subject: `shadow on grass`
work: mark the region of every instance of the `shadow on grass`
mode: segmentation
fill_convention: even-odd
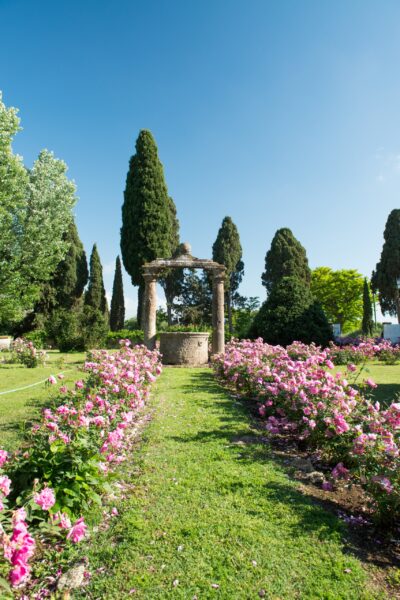
[[[337,516],[338,510],[343,509],[346,513],[348,508],[335,501],[315,496],[304,488],[300,490],[291,484],[286,484],[272,480],[263,485],[263,495],[276,504],[278,516],[290,506],[295,516],[290,526],[293,537],[300,537],[305,534],[316,533],[322,542],[326,538],[342,540],[344,547],[344,552],[355,556],[364,562],[386,569],[395,566],[399,567],[399,559],[394,546],[377,546],[376,538],[381,537],[379,532],[373,528],[349,528]],[[294,481],[290,469],[282,463],[282,458],[275,455],[268,441],[257,428],[257,419],[252,426],[251,419],[255,406],[254,402],[229,398],[229,393],[215,378],[211,370],[191,373],[191,383],[182,390],[186,394],[196,392],[213,394],[213,400],[202,400],[202,406],[220,413],[219,419],[223,424],[217,429],[200,431],[192,436],[184,434],[170,438],[179,443],[200,442],[204,443],[220,440],[231,445],[232,452],[236,454],[236,459],[242,463],[273,462]],[[242,494],[252,486],[241,482],[228,482],[222,486],[221,492]],[[395,392],[400,392],[400,384],[380,384],[381,397],[393,396]],[[260,505],[260,512],[253,510],[254,514],[261,514],[264,508]],[[243,427],[243,418],[249,423],[249,427]]]

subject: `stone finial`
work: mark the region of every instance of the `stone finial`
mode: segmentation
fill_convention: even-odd
[[[180,249],[183,255],[191,255],[191,246],[189,242],[185,242],[181,244],[181,248]]]

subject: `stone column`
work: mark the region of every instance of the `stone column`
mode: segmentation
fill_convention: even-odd
[[[144,342],[147,347],[152,350],[155,348],[156,338],[156,321],[157,299],[157,294],[156,290],[157,278],[155,274],[151,273],[144,273],[145,284],[144,303],[143,309],[144,317]]]
[[[213,324],[212,353],[215,354],[224,352],[225,348],[224,327],[224,281],[225,277],[223,272],[219,272],[214,273],[213,282],[213,306],[212,304]]]

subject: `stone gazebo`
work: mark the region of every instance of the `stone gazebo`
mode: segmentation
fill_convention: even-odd
[[[143,266],[143,275],[145,282],[144,307],[144,343],[150,349],[154,349],[156,340],[156,321],[157,299],[156,285],[158,279],[165,270],[173,268],[202,269],[212,273],[213,281],[212,322],[213,327],[212,342],[212,354],[224,352],[225,341],[224,336],[224,288],[225,270],[224,266],[211,260],[194,258],[191,254],[190,244],[186,243],[181,245],[182,254],[176,258],[166,259],[157,259]],[[176,364],[192,362],[184,359],[177,358]],[[208,334],[196,334],[204,336]],[[164,334],[171,336],[175,334]]]

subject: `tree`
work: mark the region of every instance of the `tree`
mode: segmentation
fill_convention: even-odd
[[[56,305],[61,308],[70,309],[74,306],[79,298],[81,298],[89,277],[86,254],[83,245],[79,237],[78,231],[75,222],[72,221],[63,237],[68,245],[68,250],[66,256],[58,265],[50,285],[55,289]]]
[[[286,228],[282,228],[277,231],[272,241],[270,250],[267,253],[265,259],[265,271],[262,275],[262,282],[269,294],[272,290],[274,285],[280,282],[283,277],[294,277],[309,285],[311,278],[311,272],[309,267],[305,249],[295,237],[290,229]]]
[[[30,171],[25,169],[20,158],[12,153],[11,146],[13,138],[19,127],[19,121],[15,108],[6,109],[0,95],[0,290],[0,319],[4,326],[22,317],[26,311],[30,310],[39,299],[43,286],[52,276],[58,263],[65,257],[68,247],[62,238],[72,219],[72,208],[76,202],[75,185],[66,176],[67,167],[64,162],[55,159],[52,153],[43,149]]]
[[[295,341],[301,341],[308,344],[314,342],[325,347],[332,338],[332,330],[320,305],[315,302],[307,283],[296,277],[283,277],[282,279],[274,284],[268,297],[260,309],[253,322],[250,333],[252,337],[262,337],[267,343],[285,346]]]
[[[117,331],[124,328],[125,312],[123,285],[121,265],[120,257],[117,255],[113,288],[110,312],[110,327],[111,331]]]
[[[352,328],[358,326],[362,318],[362,314],[363,276],[357,271],[353,269],[334,271],[328,267],[320,267],[312,271],[311,286],[311,290],[314,296],[319,302],[324,310],[329,320],[333,323],[339,323],[343,331],[348,331]]]
[[[363,293],[363,307],[362,330],[363,335],[372,336],[374,328],[372,306],[369,286],[368,283],[367,278],[364,278]]]
[[[167,317],[168,325],[172,325],[172,314],[174,299],[179,296],[182,290],[183,280],[183,269],[176,268],[167,270],[160,278],[159,281],[164,290],[167,307]],[[179,220],[178,222],[176,207],[172,198],[169,197],[169,206],[171,214],[171,225],[170,236],[171,256],[175,259],[181,252],[179,241]]]
[[[380,260],[377,264],[371,280],[372,289],[374,293],[378,292],[379,303],[381,307],[382,313],[397,316],[399,324],[400,322],[400,299],[399,290],[397,286],[397,280],[400,276],[400,209],[393,209],[389,215],[386,224],[384,232],[384,242],[381,254]]]
[[[193,270],[189,270],[189,272],[184,279],[181,292],[178,298],[179,303],[175,304],[175,312],[177,313],[180,323],[186,325],[200,325],[211,326],[211,313],[212,307],[210,287],[206,275],[199,276]]]
[[[228,316],[229,333],[233,333],[232,314],[232,298],[239,286],[244,273],[244,265],[242,261],[242,249],[239,234],[236,226],[230,217],[226,216],[223,220],[212,249],[213,260],[226,266],[225,291],[225,300]]]
[[[172,201],[168,194],[167,188],[164,178],[163,168],[158,156],[157,146],[151,132],[147,130],[141,130],[136,142],[136,154],[131,157],[127,176],[122,209],[121,250],[124,267],[131,277],[132,284],[139,286],[138,303],[138,320],[141,321],[141,316],[144,286],[144,280],[142,274],[142,268],[144,264],[157,258],[165,258],[170,257],[175,249],[174,220],[171,205]]]
[[[0,325],[19,317],[24,306],[19,299],[19,291],[24,284],[23,279],[17,267],[20,254],[20,242],[25,213],[26,193],[28,182],[28,174],[23,165],[21,157],[13,154],[11,145],[15,135],[20,129],[20,121],[17,115],[18,111],[14,107],[7,108],[2,100],[2,95],[0,91],[0,291]]]
[[[96,244],[94,244],[90,259],[90,269],[89,284],[85,296],[85,305],[89,306],[98,311],[104,316],[108,315],[108,307],[103,280],[102,267]]]

